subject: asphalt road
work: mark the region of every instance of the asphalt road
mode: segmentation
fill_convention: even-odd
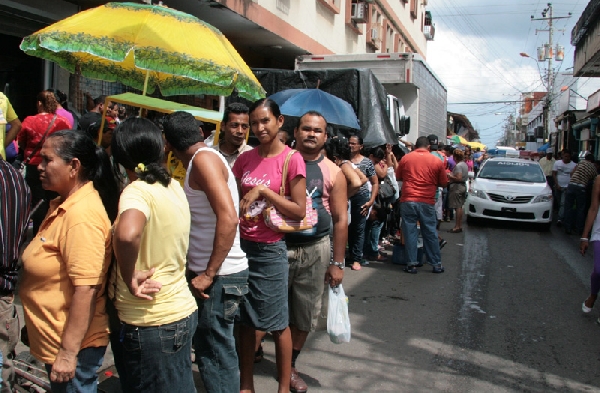
[[[581,313],[581,304],[589,292],[589,276],[592,266],[592,255],[582,256],[577,251],[578,237],[568,236],[554,226],[550,233],[517,224],[464,225],[465,231],[459,234],[444,233],[452,227],[450,223],[443,223],[441,231],[449,244],[441,251],[446,273],[433,275],[427,264],[415,275],[403,273],[397,264],[375,262],[359,271],[346,270],[343,286],[348,297],[352,331],[351,343],[332,344],[324,328],[311,334],[297,362],[297,368],[313,392],[600,392],[600,327],[596,322],[600,307],[588,316]],[[276,392],[274,343],[268,336],[264,345],[265,359],[255,367],[256,392]],[[107,378],[100,386],[101,392],[119,393],[115,378]],[[104,365],[112,372],[111,359],[108,355]],[[198,377],[198,392],[205,391]]]
[[[592,266],[592,255],[582,256],[577,251],[578,237],[568,236],[557,228],[545,233],[536,228],[515,224],[485,224],[465,227],[463,234],[443,233],[451,227],[451,223],[442,223],[442,235],[449,242],[442,252],[446,273],[433,275],[426,264],[415,276],[402,272],[401,267],[390,263],[373,263],[359,271],[346,271],[344,286],[348,297],[353,339],[347,344],[332,344],[324,331],[313,332],[297,362],[297,368],[308,384],[310,392],[585,392],[600,391],[600,326],[595,322],[600,311],[584,316],[580,305],[589,293],[589,276]],[[266,342],[266,359],[256,367],[256,392],[276,392],[273,342]]]

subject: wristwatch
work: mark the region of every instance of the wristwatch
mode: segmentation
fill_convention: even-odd
[[[333,265],[337,266],[339,269],[343,270],[345,266],[345,263],[343,262],[338,262],[332,261],[328,264]]]

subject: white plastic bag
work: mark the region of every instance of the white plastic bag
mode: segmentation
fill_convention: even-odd
[[[329,287],[329,297],[327,323],[327,331],[332,342],[337,344],[350,342],[351,334],[351,328],[348,311],[348,301],[341,284],[335,288]]]

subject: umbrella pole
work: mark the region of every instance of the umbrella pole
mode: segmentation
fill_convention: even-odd
[[[146,72],[146,75],[144,83],[143,91],[142,95],[145,96],[146,96],[148,83],[149,79],[149,75],[150,71],[148,69]],[[142,116],[142,109],[144,108],[140,108],[139,115],[141,118]]]
[[[145,96],[147,92],[147,88],[149,79],[149,75],[150,71],[148,69],[146,72],[146,75],[144,83],[143,91],[142,95]]]

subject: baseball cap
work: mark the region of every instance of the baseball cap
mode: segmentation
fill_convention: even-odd
[[[552,148],[548,148],[547,150],[546,148],[546,154],[548,154],[553,153],[553,149]]]
[[[437,150],[438,148],[438,136],[433,134],[432,134],[427,137],[430,147],[431,150]]]

